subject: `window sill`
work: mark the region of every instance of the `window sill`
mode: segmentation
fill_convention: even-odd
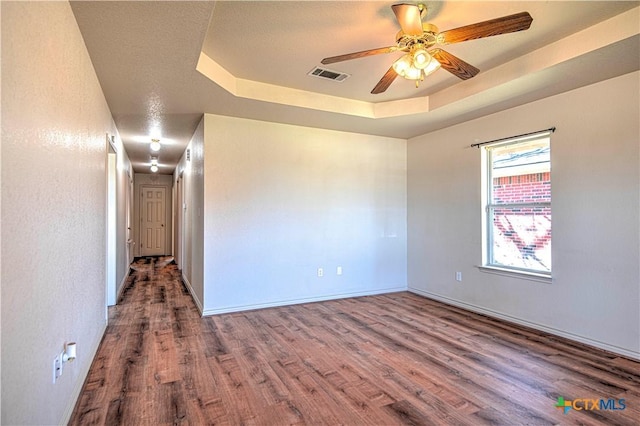
[[[552,277],[549,275],[525,271],[519,271],[503,268],[493,266],[479,265],[478,268],[481,272],[490,273],[499,275],[528,280],[550,284],[552,283]]]

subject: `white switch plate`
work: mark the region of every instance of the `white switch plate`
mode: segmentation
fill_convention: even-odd
[[[456,281],[457,281],[461,282],[462,280],[462,272],[456,272],[456,277],[455,275]]]
[[[342,275],[342,273],[343,271],[341,266],[338,266],[336,270],[336,274],[338,275]]]
[[[317,276],[319,277],[323,277],[324,273],[323,268],[318,268],[317,272]]]

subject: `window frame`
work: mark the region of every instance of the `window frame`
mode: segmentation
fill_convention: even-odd
[[[492,152],[497,148],[545,139],[551,149],[551,134],[555,128],[543,131],[515,137],[502,139],[494,142],[484,143],[481,151],[482,171],[481,181],[482,189],[481,197],[482,209],[482,239],[483,243],[482,256],[482,263],[479,267],[482,271],[511,276],[522,277],[544,282],[550,282],[552,275],[553,265],[549,271],[506,265],[494,262],[494,244],[493,211],[497,208],[518,208],[522,207],[545,208],[552,210],[552,197],[550,201],[538,202],[508,203],[493,203],[494,190],[493,185],[493,169]],[[549,172],[551,172],[551,158],[549,158]],[[553,247],[553,241],[550,246]]]

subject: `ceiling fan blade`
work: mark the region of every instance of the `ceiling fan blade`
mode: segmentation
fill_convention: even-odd
[[[421,12],[418,6],[414,4],[396,4],[392,6],[393,13],[394,12],[402,30],[406,35],[415,36],[419,36],[423,34],[423,30],[421,18]]]
[[[463,80],[466,80],[473,77],[479,73],[479,69],[453,55],[441,49],[437,48],[429,51],[429,54],[441,64],[441,67]]]
[[[323,64],[328,64],[354,59],[375,55],[389,53],[399,50],[396,46],[389,46],[391,47],[386,47],[368,50],[346,54],[325,58],[320,62]]]
[[[441,44],[450,44],[475,39],[487,37],[525,30],[529,28],[533,20],[531,16],[527,11],[519,13],[473,24],[441,32],[438,36],[438,42]]]
[[[391,66],[389,69],[372,90],[371,93],[374,94],[378,94],[383,92],[387,90],[388,88],[398,75]]]

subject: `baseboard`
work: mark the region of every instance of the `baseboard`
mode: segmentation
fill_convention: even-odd
[[[395,287],[371,291],[367,291],[347,293],[342,293],[308,298],[294,299],[273,302],[245,305],[232,306],[228,307],[205,310],[201,315],[205,316],[236,312],[284,306],[333,300],[346,298],[367,296],[404,291],[407,291],[406,285],[401,287]]]
[[[94,344],[92,349],[86,353],[90,354],[89,361],[79,376],[82,379],[77,381],[72,393],[71,403],[66,408],[63,416],[63,420],[60,424],[67,425],[70,420],[81,392],[88,376],[89,372],[105,334],[108,323],[105,322],[99,335],[100,337]]]
[[[190,282],[185,275],[181,272],[181,276],[183,281],[189,292],[201,316],[204,316],[203,311],[203,307],[202,303],[198,298],[196,295]]]
[[[444,296],[413,288],[409,288],[408,291],[424,297],[448,304],[488,316],[527,327],[578,342],[611,352],[629,358],[636,360],[640,360],[640,352],[633,351],[603,342],[595,340],[568,332],[525,320],[506,314],[481,307]]]
[[[117,304],[121,297],[125,289],[125,285],[127,280],[131,274],[133,270],[130,266],[127,272],[124,276],[120,284],[116,297],[116,304]]]

